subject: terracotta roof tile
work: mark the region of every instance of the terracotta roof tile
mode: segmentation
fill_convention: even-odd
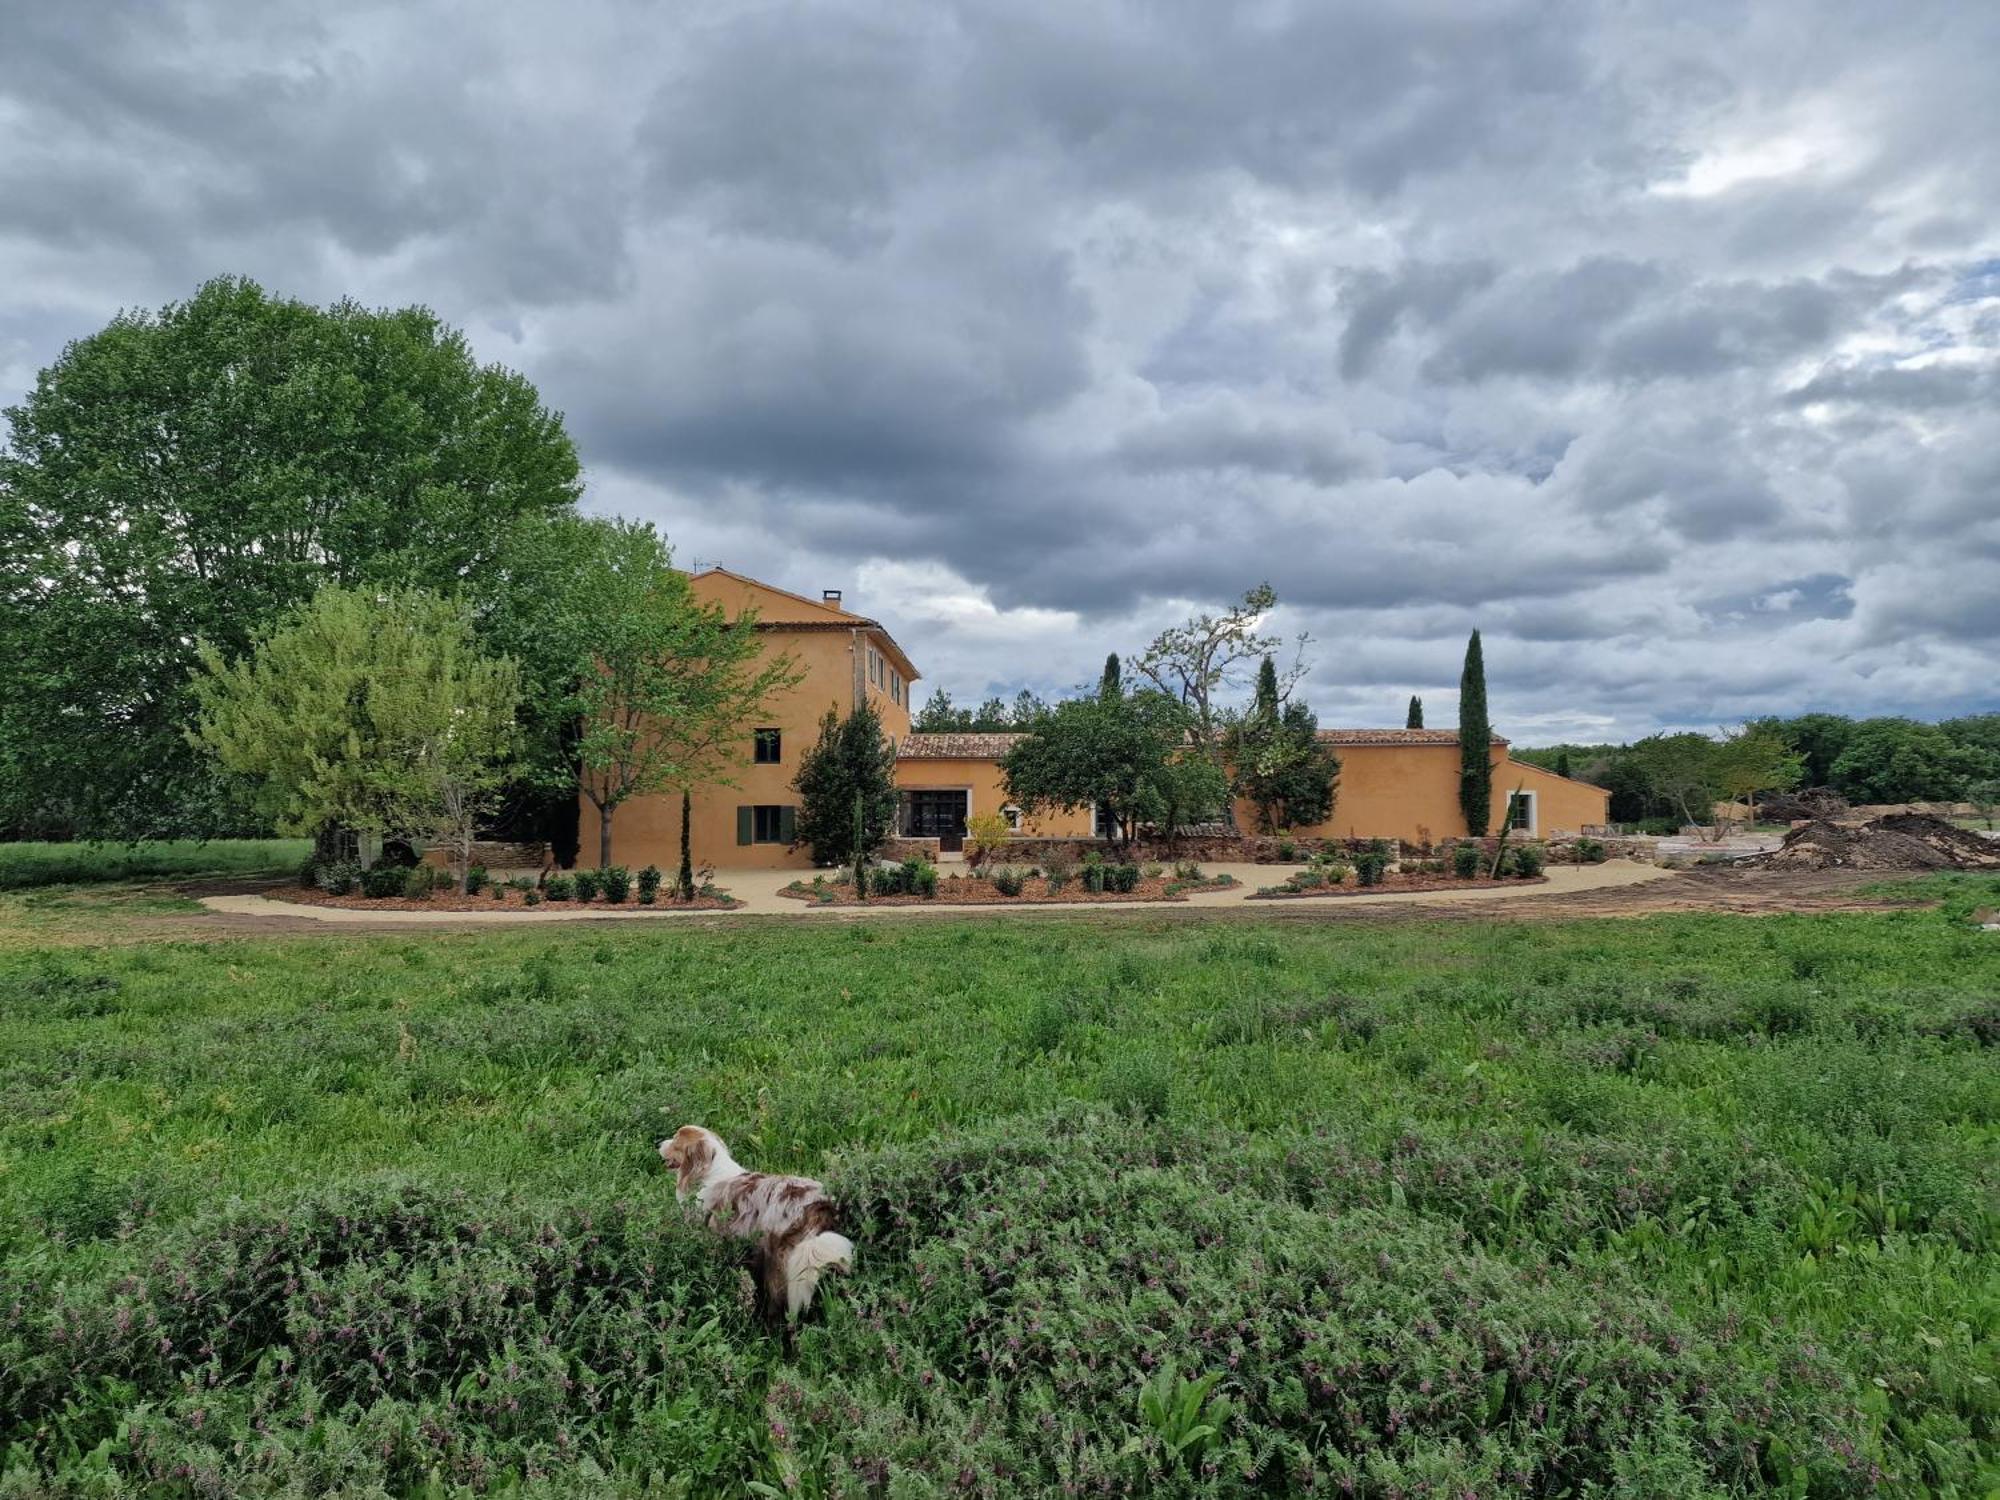
[[[912,733],[906,736],[897,749],[900,759],[950,759],[999,760],[1026,735],[1017,733]]]
[[[1329,728],[1318,731],[1322,741],[1336,745],[1458,745],[1459,739],[1456,730],[1391,728]],[[1495,734],[1491,743],[1504,746],[1509,742]]]

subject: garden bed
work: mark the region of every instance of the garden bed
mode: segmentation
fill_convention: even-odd
[[[1461,890],[1498,887],[1527,887],[1549,883],[1546,874],[1523,878],[1513,876],[1460,878],[1450,875],[1414,875],[1388,874],[1374,886],[1362,886],[1352,881],[1337,885],[1324,885],[1302,889],[1267,887],[1254,892],[1246,900],[1283,900]]]
[[[543,899],[531,905],[526,899],[528,892],[505,886],[483,889],[474,895],[438,889],[427,896],[370,898],[356,891],[337,896],[319,888],[281,888],[268,893],[272,898],[304,904],[352,910],[456,912],[531,911],[541,913],[577,910],[604,911],[684,911],[733,909],[744,904],[720,890],[685,903],[662,890],[655,904],[640,903],[635,895],[622,902],[608,902],[600,896],[588,902],[572,899],[557,901]]]
[[[1140,880],[1130,892],[1092,892],[1078,877],[1069,878],[1058,891],[1051,891],[1045,876],[1026,877],[1019,895],[1004,895],[991,880],[961,876],[939,879],[934,896],[909,894],[871,895],[864,901],[857,898],[851,881],[826,881],[819,885],[797,880],[777,894],[818,906],[841,907],[983,905],[1091,905],[1184,900],[1191,891],[1230,889],[1238,883],[1228,875],[1191,880],[1168,876]]]

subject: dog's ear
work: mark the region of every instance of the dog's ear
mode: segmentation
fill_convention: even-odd
[[[677,1195],[684,1197],[705,1175],[714,1155],[713,1146],[706,1132],[698,1126],[683,1126],[672,1138],[660,1146],[662,1158],[677,1174]]]

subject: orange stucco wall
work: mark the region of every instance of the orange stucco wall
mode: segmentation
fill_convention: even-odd
[[[781,756],[777,764],[752,764],[752,742],[747,734],[727,775],[730,783],[697,787],[692,795],[691,852],[695,865],[726,869],[809,867],[810,853],[774,843],[738,844],[738,806],[796,806],[799,798],[791,786],[803,754],[817,739],[821,719],[830,706],[843,716],[852,710],[857,691],[864,691],[882,719],[885,731],[899,740],[910,731],[909,688],[897,703],[888,689],[867,679],[866,653],[869,646],[885,647],[885,637],[864,630],[784,630],[778,620],[781,610],[795,618],[821,618],[838,624],[838,612],[755,595],[724,574],[721,582],[702,588],[718,575],[705,574],[696,579],[697,592],[734,611],[754,603],[774,628],[764,631],[765,651],[787,651],[805,674],[798,685],[775,699],[757,725],[781,731]],[[680,797],[674,794],[630,798],[613,815],[613,861],[636,870],[652,863],[671,873],[679,863]],[[599,817],[586,796],[580,806],[580,864],[595,866],[599,861]]]
[[[1341,772],[1333,816],[1323,824],[1292,830],[1300,834],[1346,838],[1392,838],[1414,841],[1465,836],[1467,830],[1458,802],[1459,748],[1455,745],[1338,745]],[[1488,831],[1497,831],[1506,799],[1517,787],[1535,795],[1533,834],[1542,837],[1607,821],[1608,792],[1507,758],[1501,746],[1493,750],[1492,815]],[[1240,828],[1258,827],[1255,807],[1240,800],[1235,809]]]
[[[968,818],[999,811],[1008,804],[1000,763],[993,760],[925,759],[899,760],[895,773],[896,786],[906,789],[969,790]],[[1052,810],[1024,818],[1020,833],[1030,836],[1063,837],[1088,837],[1091,825],[1090,809],[1084,808],[1071,812]]]

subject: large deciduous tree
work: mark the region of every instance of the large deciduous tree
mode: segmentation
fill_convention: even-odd
[[[1725,736],[1715,752],[1715,780],[1724,800],[1743,803],[1754,820],[1756,796],[1762,792],[1787,790],[1800,784],[1804,774],[1804,757],[1792,749],[1779,731],[1764,723],[1750,723]]]
[[[819,739],[803,756],[793,786],[801,797],[795,832],[799,842],[811,846],[815,863],[830,866],[862,864],[894,833],[898,799],[894,781],[895,753],[872,703],[865,698],[844,720],[830,706],[821,722]]]
[[[582,791],[599,815],[599,866],[612,865],[616,811],[632,797],[704,784],[729,785],[745,760],[751,729],[771,698],[801,680],[792,657],[766,650],[752,610],[735,615],[695,598],[687,576],[672,567],[670,550],[649,524],[596,522],[594,546],[581,562],[559,606],[570,613],[565,633],[579,648],[579,668],[572,693]]]
[[[1122,842],[1137,823],[1148,820],[1171,830],[1215,809],[1226,796],[1226,781],[1216,763],[1191,742],[1195,713],[1176,698],[1155,690],[1123,694],[1094,694],[1058,703],[1041,717],[1030,735],[1012,748],[1002,763],[1009,799],[1028,813],[1051,807],[1073,810],[1096,806]]]
[[[1159,692],[1185,705],[1191,717],[1194,739],[1218,764],[1224,747],[1219,733],[1223,716],[1219,699],[1229,687],[1240,684],[1243,667],[1275,651],[1282,643],[1278,637],[1262,633],[1260,625],[1277,603],[1275,591],[1266,582],[1248,590],[1242,599],[1219,615],[1202,614],[1160,633],[1130,667]],[[1296,643],[1300,659],[1282,675],[1284,692],[1304,674],[1302,656],[1309,639],[1301,634]]]
[[[1485,837],[1490,823],[1492,779],[1491,747],[1492,731],[1488,711],[1483,653],[1479,631],[1473,630],[1467,644],[1460,684],[1458,733],[1461,757],[1459,800],[1470,837]]]
[[[282,832],[321,834],[338,826],[447,845],[462,879],[477,819],[510,769],[521,677],[515,662],[480,651],[470,613],[464,606],[421,590],[387,591],[327,586],[308,603],[288,611],[243,655],[232,660],[213,644],[201,643],[191,689],[197,716],[188,738],[248,784],[259,816]]]
[[[1831,769],[1831,783],[1857,804],[1960,799],[1969,783],[2000,769],[1994,760],[1975,746],[1961,743],[1941,728],[1899,718],[1877,718],[1858,723]]]
[[[1712,823],[1714,805],[1722,793],[1719,747],[1709,736],[1694,732],[1655,735],[1638,741],[1630,748],[1628,759],[1644,779],[1653,799],[1677,813],[1684,825],[1700,827]]]
[[[0,467],[0,827],[96,836],[199,833],[243,825],[210,761],[186,739],[196,711],[188,686],[199,640],[236,657],[277,618],[327,584],[428,587],[482,604],[524,522],[568,513],[579,493],[578,460],[561,422],[520,375],[475,361],[463,338],[425,309],[373,310],[345,301],[325,309],[268,295],[253,282],[223,277],[158,312],[129,312],[68,347],[6,418],[10,430]],[[522,659],[532,687],[540,686],[537,663]]]

